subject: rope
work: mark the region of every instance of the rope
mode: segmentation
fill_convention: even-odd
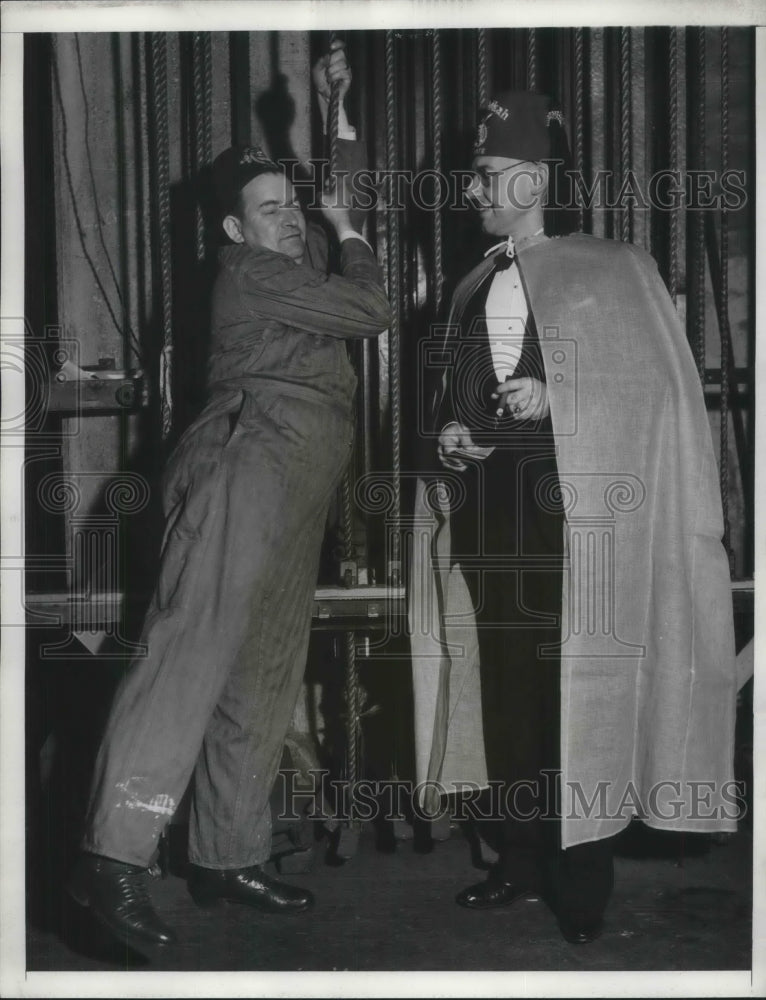
[[[202,151],[203,159],[206,163],[212,159],[212,104],[213,82],[212,55],[212,40],[209,32],[204,32],[202,37],[203,87],[204,100],[203,105],[202,132]]]
[[[693,214],[695,266],[694,339],[694,351],[699,377],[704,386],[705,372],[705,285],[706,263],[704,212],[698,208]],[[706,69],[705,26],[697,28],[697,113],[696,122],[697,168],[703,170],[705,162],[706,122]]]
[[[620,134],[621,138],[620,161],[620,169],[622,184],[626,181],[630,165],[631,127],[631,74],[630,29],[624,26],[620,32]],[[631,241],[632,223],[632,207],[629,201],[622,206],[621,229],[621,240],[627,242]]]
[[[669,129],[669,150],[670,170],[675,172],[678,168],[678,119],[679,115],[678,100],[678,36],[676,28],[670,28],[669,47],[669,88],[670,94]],[[671,296],[675,305],[677,299],[679,266],[678,254],[679,221],[677,208],[671,208],[669,219],[669,278],[668,283]]]
[[[534,90],[536,86],[536,29],[531,27],[528,31],[527,58],[527,90]]]
[[[347,762],[346,775],[349,786],[350,801],[353,801],[353,790],[357,780],[358,772],[358,749],[360,730],[360,715],[359,711],[360,693],[355,660],[356,656],[356,643],[354,631],[348,631],[346,635],[346,699],[347,703],[346,720],[347,752]]]
[[[441,32],[434,29],[431,40],[432,58],[431,66],[432,72],[431,86],[432,106],[432,127],[433,169],[439,176],[442,172],[442,144],[443,122],[441,51]],[[441,212],[438,208],[433,214],[434,280],[434,314],[438,317],[442,309],[444,279],[443,270],[443,221]],[[481,96],[481,54],[480,57],[480,83],[479,88]],[[481,50],[483,31],[480,31],[480,55]]]
[[[724,541],[731,567],[733,559],[730,537],[729,504],[729,469],[728,450],[729,428],[729,364],[731,347],[728,315],[728,275],[729,229],[728,212],[722,199],[721,214],[720,263],[722,321],[720,325],[721,345],[720,442],[720,477],[724,526]],[[721,172],[723,177],[728,168],[729,138],[729,42],[728,28],[721,29]]]
[[[477,65],[478,87],[478,100],[479,108],[485,108],[489,102],[488,83],[488,65],[487,42],[487,33],[486,29],[479,29],[477,35]]]
[[[585,60],[584,45],[584,32],[582,28],[576,28],[574,34],[575,91],[574,126],[574,147],[575,167],[580,177],[584,175],[584,64]],[[578,210],[578,223],[580,230],[584,229],[584,207],[580,206]]]
[[[398,224],[398,217],[395,209],[389,207],[387,214],[388,240],[389,253],[388,258],[389,298],[392,308],[392,318],[390,330],[390,377],[391,399],[392,463],[394,491],[393,506],[393,559],[398,559],[401,506],[400,473],[401,469],[401,435],[400,326],[400,254]],[[385,37],[386,158],[389,175],[392,179],[398,163],[397,123],[396,110],[396,67],[395,32],[388,30]]]
[[[156,137],[155,168],[160,276],[160,287],[163,342],[160,373],[160,386],[162,433],[163,440],[168,437],[172,424],[172,404],[170,391],[172,371],[172,293],[170,225],[170,177],[167,81],[167,52],[166,37],[164,33],[156,32],[151,35],[151,77],[152,107]]]
[[[329,111],[329,135],[330,147],[329,151],[330,169],[331,174],[337,170],[339,151],[338,140],[340,102],[339,101],[339,82],[335,81],[332,86],[331,97]]]
[[[355,660],[355,632],[346,632],[346,727],[347,761],[346,775],[349,786],[349,805],[353,800],[353,789],[357,781],[358,765],[358,748],[360,728],[359,707],[359,684]],[[353,513],[351,480],[353,459],[345,471],[341,484],[341,526],[345,559],[350,559],[353,553]],[[340,104],[339,83],[335,82],[332,86],[328,118],[329,136],[329,165],[331,181],[338,167],[339,153],[339,141],[338,137]]]
[[[341,528],[344,559],[351,559],[353,552],[353,513],[351,479],[351,464],[345,470],[341,485]],[[339,141],[338,137],[340,104],[339,89],[340,84],[336,81],[332,85],[328,119],[329,133],[329,170],[332,178],[338,168],[339,152]]]
[[[194,167],[197,174],[212,157],[212,115],[211,111],[212,97],[212,70],[211,49],[209,33],[195,32],[192,37],[193,103],[194,118],[190,128],[192,139]],[[198,204],[197,209],[197,257],[200,262],[204,260],[206,253],[205,230],[203,212]]]

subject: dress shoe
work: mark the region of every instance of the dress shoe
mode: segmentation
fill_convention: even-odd
[[[469,908],[483,910],[508,905],[528,894],[530,890],[520,884],[506,881],[496,878],[490,878],[483,882],[471,886],[461,891],[456,897],[456,901],[459,905]]]
[[[588,918],[587,919],[559,916],[559,925],[562,935],[571,944],[588,944],[599,938],[603,932],[604,924],[602,917]]]
[[[175,935],[162,921],[153,908],[147,890],[147,869],[97,855],[81,854],[67,884],[67,891],[77,903],[91,909],[95,917],[121,939],[128,942],[139,941],[157,945],[171,944],[175,939]]]
[[[266,874],[260,866],[252,866],[240,869],[219,870],[193,866],[189,881],[189,889],[193,899],[199,906],[211,906],[222,900],[243,903],[266,912],[277,913],[302,911],[312,906],[314,902],[313,894],[307,890],[285,883]]]

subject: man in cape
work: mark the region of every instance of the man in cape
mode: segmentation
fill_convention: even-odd
[[[431,564],[414,568],[439,594],[432,630],[412,628],[419,776],[450,790],[488,780],[501,833],[499,857],[487,880],[460,892],[457,903],[476,910],[508,905],[532,892],[550,900],[566,940],[585,944],[599,936],[613,883],[612,838],[636,816],[656,829],[707,832],[736,830],[737,807],[732,771],[736,686],[731,592],[715,460],[700,381],[681,324],[651,256],[633,245],[578,234],[552,239],[544,234],[544,205],[556,158],[566,145],[562,116],[543,95],[509,91],[493,101],[477,132],[473,200],[486,234],[499,241],[456,288],[443,347],[446,370],[435,419],[441,472],[437,489],[419,491],[420,513],[432,518]],[[412,588],[411,612],[418,615],[419,584]],[[475,752],[483,731],[486,766]]]

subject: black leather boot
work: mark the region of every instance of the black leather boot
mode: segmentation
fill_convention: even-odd
[[[81,854],[67,884],[67,891],[78,904],[90,908],[97,919],[122,940],[129,942],[140,941],[157,945],[166,945],[175,941],[175,935],[162,921],[156,913],[150,900],[147,887],[148,874],[147,869],[97,855]]]
[[[219,870],[193,866],[189,879],[189,889],[193,899],[199,906],[211,906],[222,900],[243,903],[266,912],[277,913],[302,911],[312,906],[314,902],[313,894],[307,890],[285,883],[266,874],[260,866],[252,866],[240,869]]]

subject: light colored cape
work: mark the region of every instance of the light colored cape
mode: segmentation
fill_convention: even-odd
[[[566,522],[566,557],[562,598],[561,693],[562,842],[565,847],[615,834],[637,814],[654,828],[700,832],[736,830],[732,766],[736,692],[732,603],[728,562],[721,541],[723,526],[715,459],[699,377],[676,311],[651,257],[632,245],[580,235],[532,243],[519,254],[519,264],[544,359]],[[419,484],[410,598],[418,778],[451,789],[458,783],[485,784],[476,632],[465,585],[458,568],[448,568],[449,522],[445,493],[460,487],[453,472]],[[462,284],[462,300],[492,264],[484,261]],[[461,289],[450,321],[460,322]]]

